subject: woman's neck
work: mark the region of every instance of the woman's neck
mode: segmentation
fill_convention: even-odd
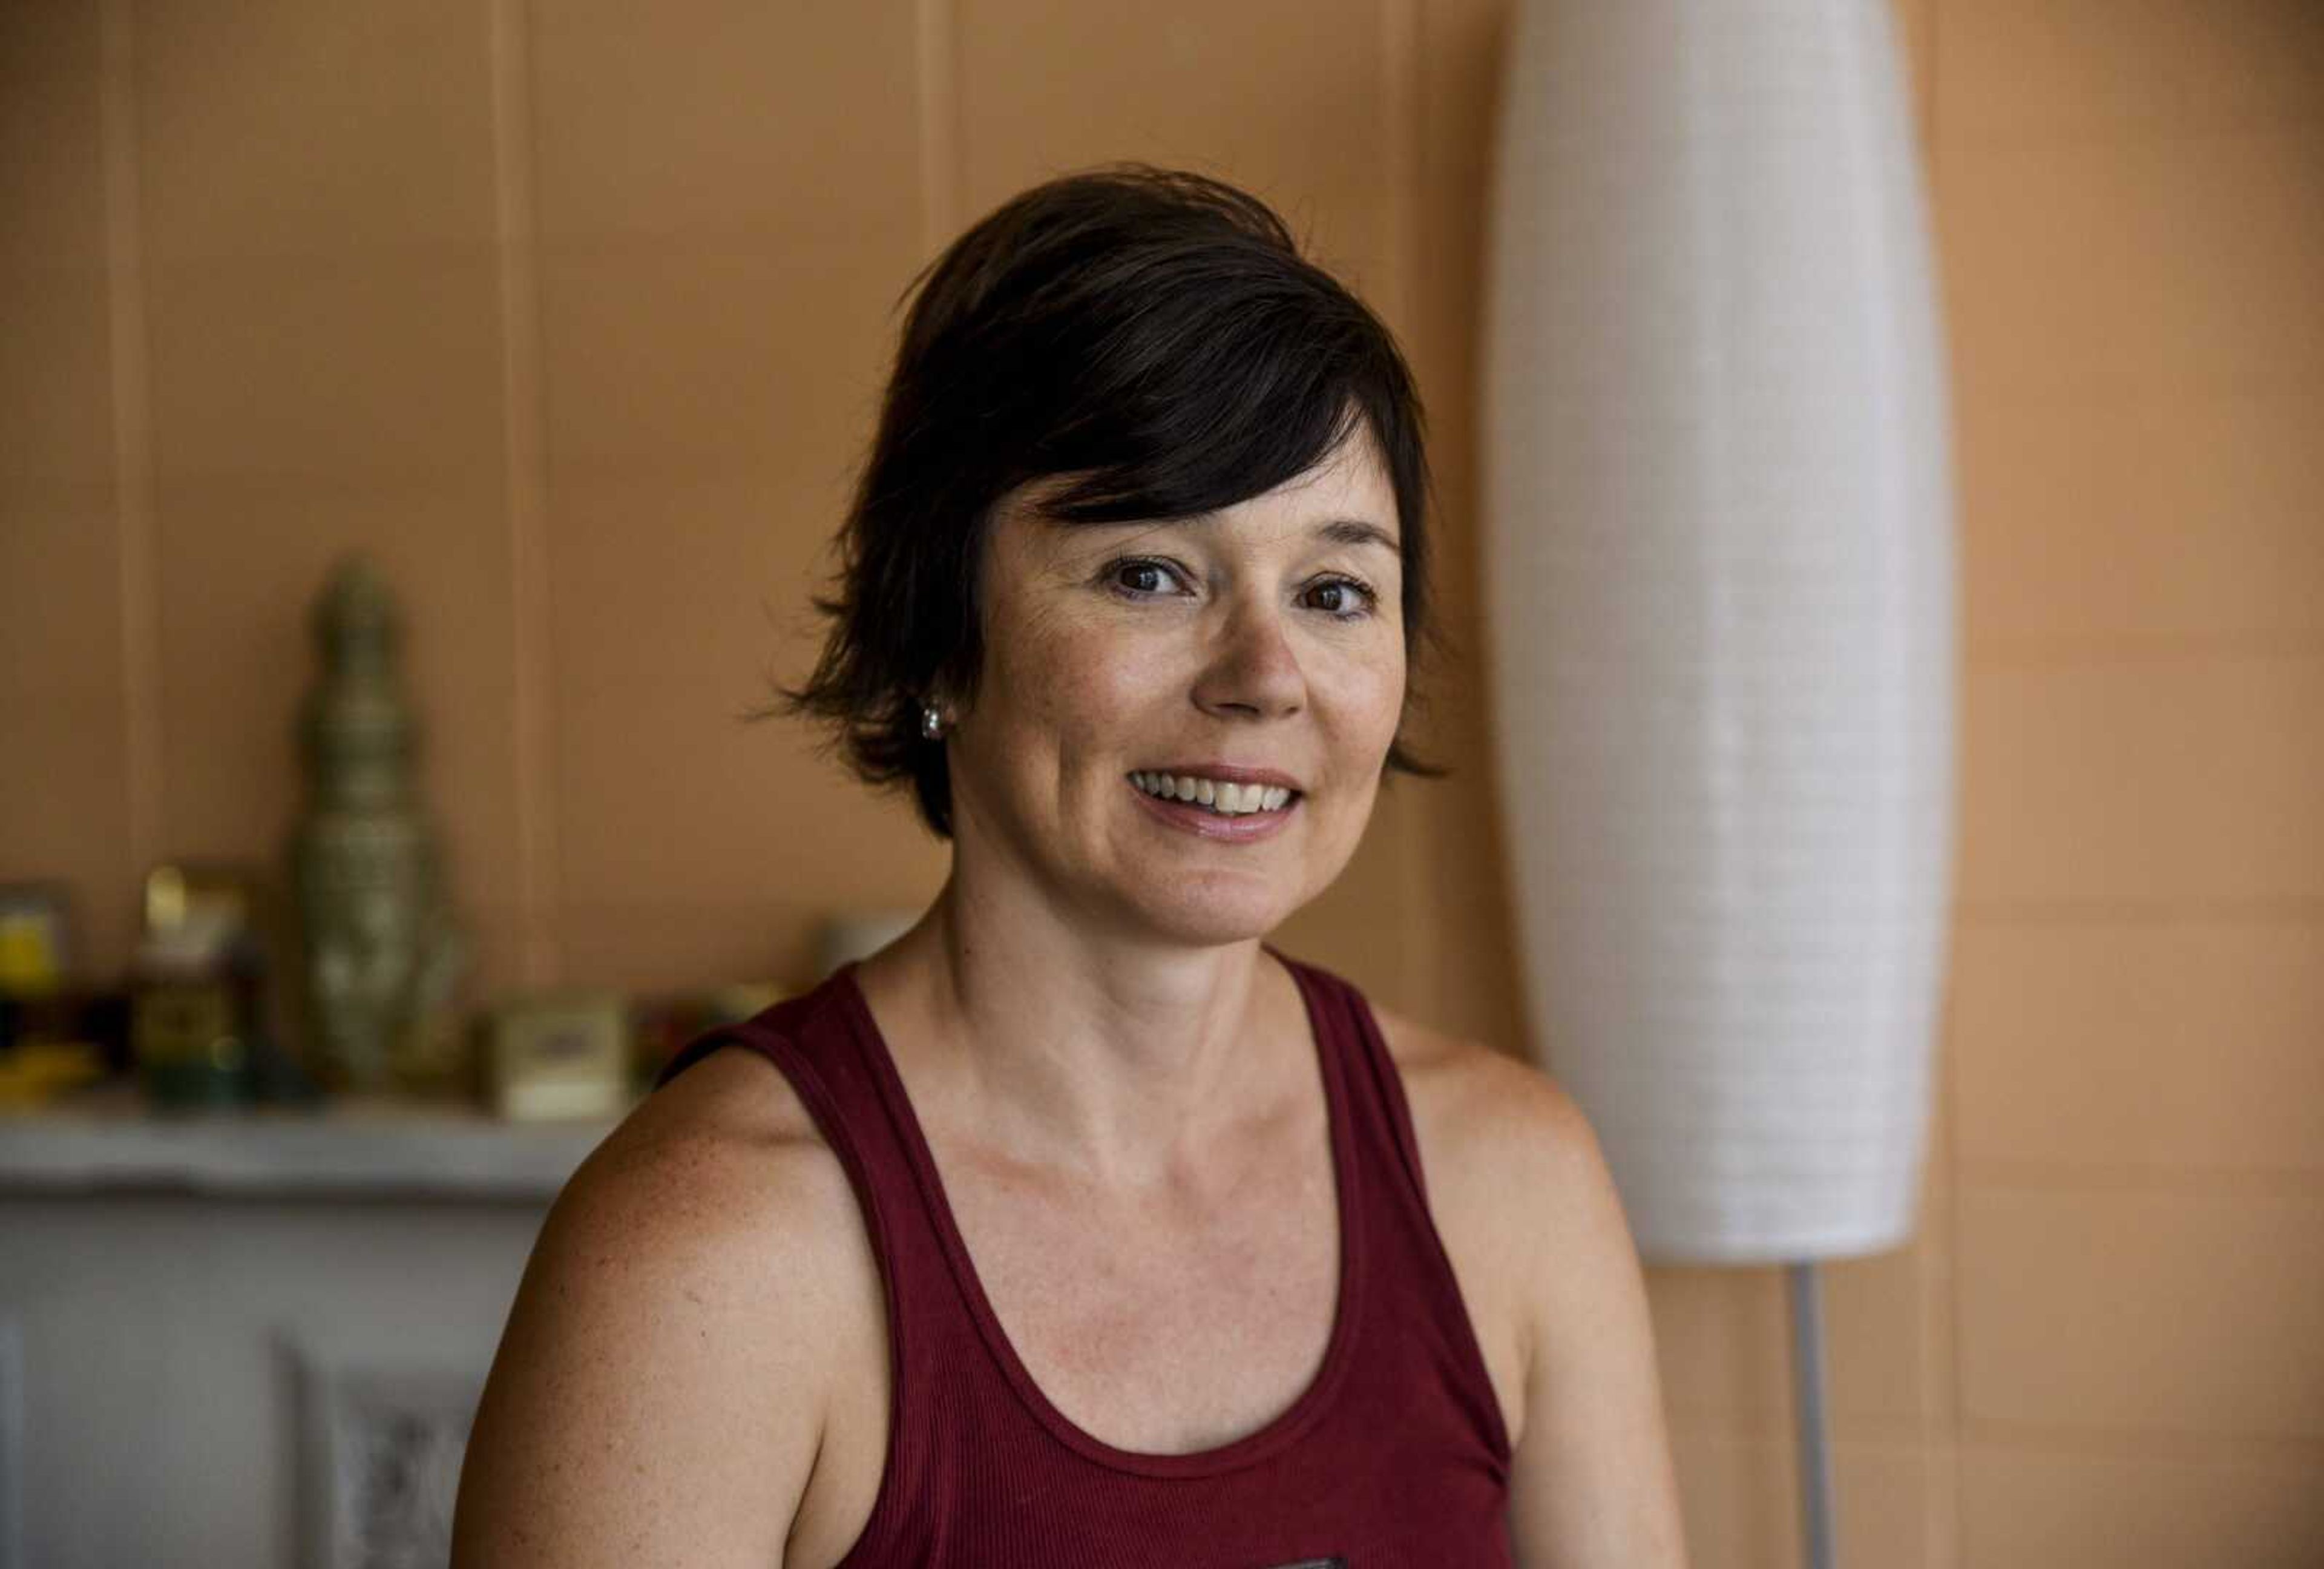
[[[984,898],[963,890],[956,876],[913,930],[859,967],[857,977],[892,1053],[910,1068],[917,1110],[1020,1158],[1112,1187],[1142,1187],[1203,1168],[1206,1152],[1272,1109],[1310,1073],[1293,1055],[1310,1042],[1295,983],[1256,939],[1199,948],[1080,930],[1034,900]]]

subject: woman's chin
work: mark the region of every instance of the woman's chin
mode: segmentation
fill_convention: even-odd
[[[1138,913],[1146,927],[1173,940],[1193,946],[1218,946],[1266,938],[1296,909],[1277,897],[1253,897],[1249,891],[1206,890],[1197,884],[1173,890],[1175,897],[1165,900],[1148,898],[1139,901]]]

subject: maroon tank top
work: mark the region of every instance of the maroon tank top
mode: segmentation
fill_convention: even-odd
[[[843,1564],[1176,1569],[1380,1569],[1394,1564],[1452,1569],[1513,1564],[1505,1522],[1510,1447],[1474,1334],[1429,1211],[1403,1087],[1367,1003],[1353,985],[1268,948],[1297,979],[1322,1061],[1342,1241],[1335,1321],[1319,1373],[1290,1407],[1259,1430],[1218,1448],[1177,1455],[1127,1452],[1084,1432],[1045,1398],[1011,1347],[974,1271],[903,1084],[848,964],[811,992],[691,1042],[661,1073],[661,1084],[722,1046],[760,1051],[786,1075],[852,1179],[884,1278],[893,1378],[886,1468],[868,1524]]]

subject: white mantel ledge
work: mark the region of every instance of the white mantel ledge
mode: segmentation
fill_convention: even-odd
[[[235,1197],[408,1197],[491,1202],[547,1203],[615,1123],[607,1120],[513,1123],[458,1104],[337,1098],[320,1108],[158,1113],[131,1092],[97,1091],[41,1111],[0,1114],[0,1196],[70,1194],[171,1193]]]

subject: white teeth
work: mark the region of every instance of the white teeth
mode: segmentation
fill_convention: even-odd
[[[1222,817],[1282,809],[1293,793],[1288,788],[1231,783],[1189,776],[1178,776],[1151,771],[1141,771],[1130,776],[1139,789],[1159,798],[1200,804]]]

